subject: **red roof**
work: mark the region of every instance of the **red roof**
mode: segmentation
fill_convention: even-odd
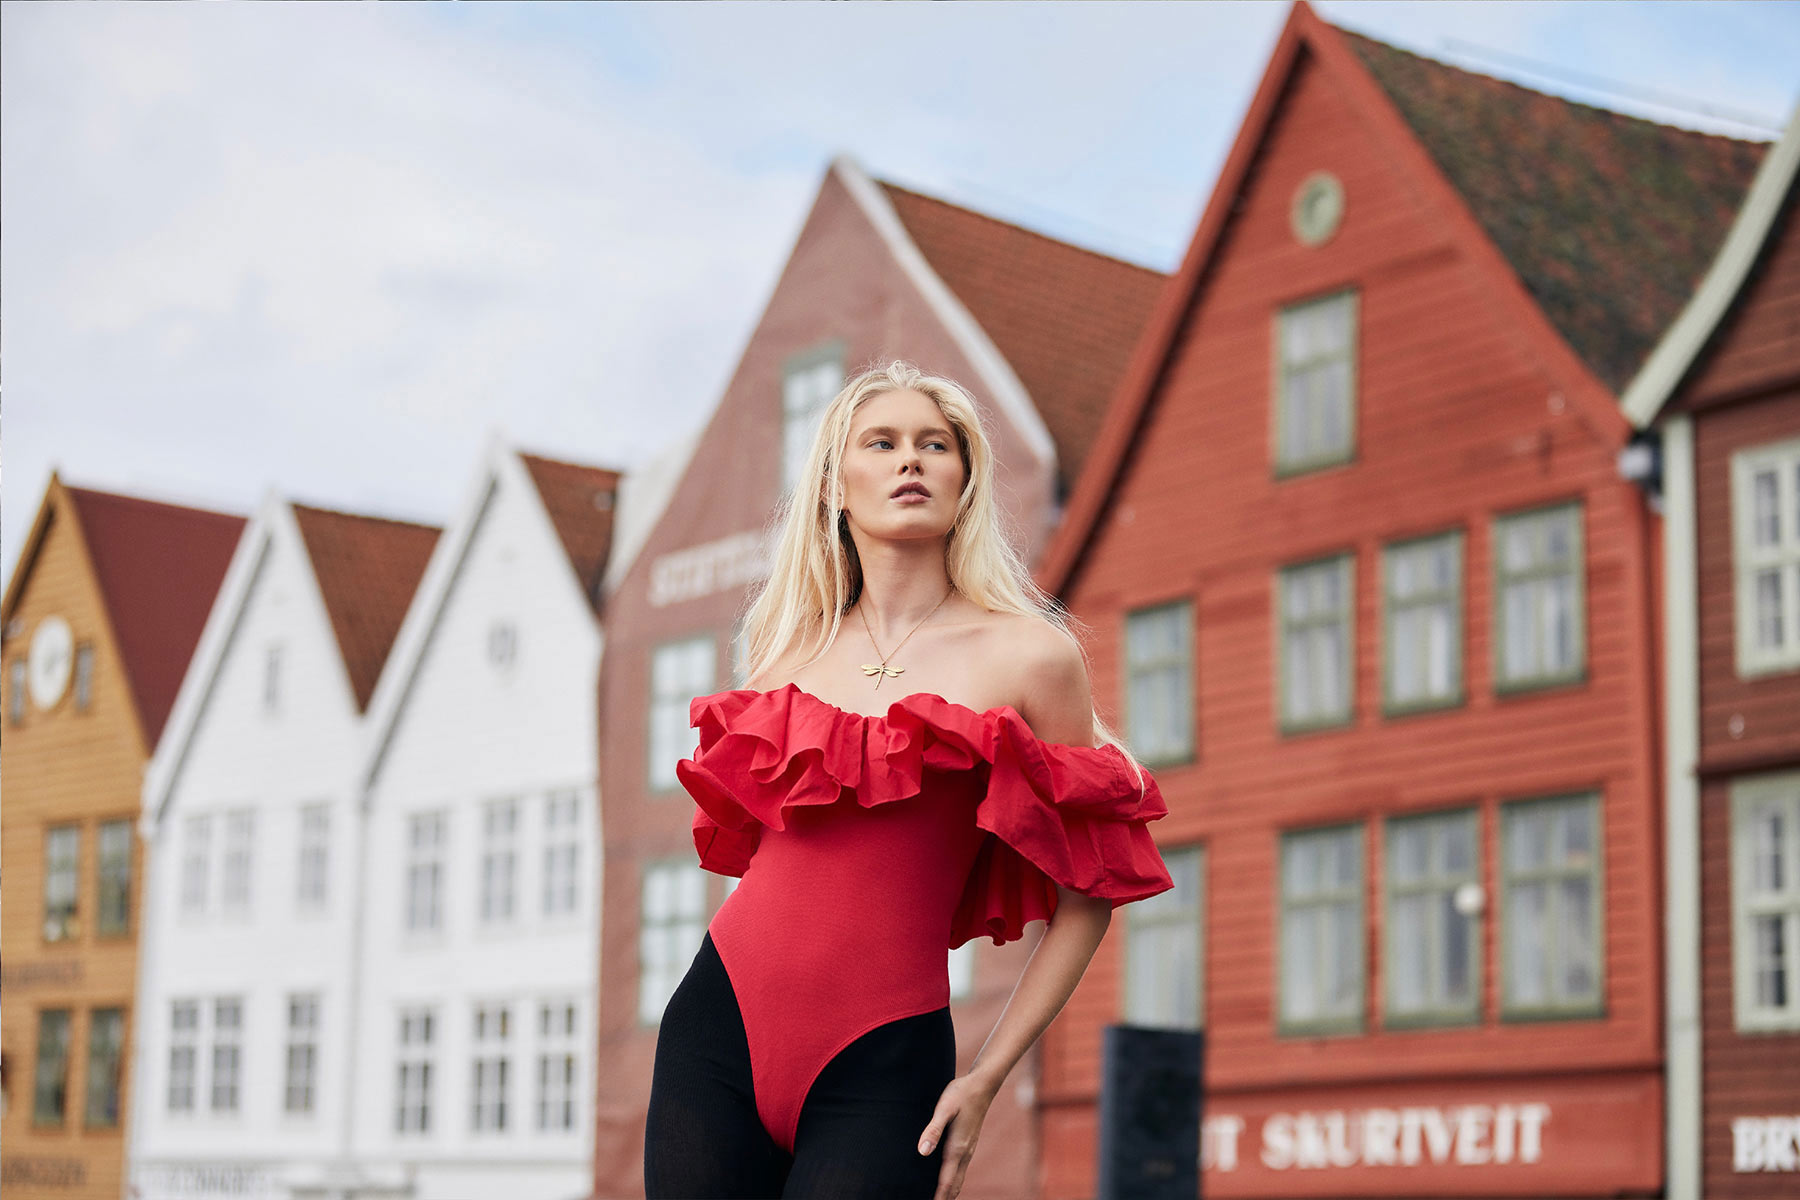
[[[576,573],[590,606],[598,606],[601,581],[610,551],[620,472],[521,453],[522,458],[541,496],[552,523]]]
[[[1136,341],[1167,278],[1157,271],[1083,249],[970,210],[878,180],[905,229],[933,270],[969,311],[1014,370],[1044,421],[1058,453],[1060,482],[1066,491],[1077,477]]]
[[[441,530],[431,526],[345,513],[295,504],[291,505],[315,573],[360,711],[364,711],[424,571]]]
[[[154,751],[246,521],[243,517],[65,485],[77,515],[148,748]]]

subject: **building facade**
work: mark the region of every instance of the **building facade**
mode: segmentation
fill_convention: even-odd
[[[1047,1198],[1092,1196],[1101,1026],[1116,1021],[1206,1030],[1203,1191],[1210,1196],[1657,1195],[1664,1183],[1657,527],[1644,495],[1615,465],[1631,434],[1616,395],[1688,298],[1729,225],[1765,147],[1660,127],[1469,74],[1336,29],[1299,4],[1291,15],[1185,261],[1136,354],[1041,576],[1093,631],[1096,696],[1159,778],[1171,811],[1156,829],[1178,888],[1127,911],[1045,1043],[1041,1101]]]
[[[675,463],[628,489],[621,542],[604,600],[609,649],[602,675],[601,766],[605,848],[595,1188],[598,1197],[641,1196],[644,1123],[659,1016],[733,881],[700,870],[690,828],[694,806],[675,780],[674,766],[696,743],[688,722],[689,699],[744,682],[736,627],[747,597],[765,574],[770,517],[792,482],[822,410],[849,375],[872,363],[901,357],[967,385],[983,409],[1011,531],[1033,557],[1045,543],[1122,364],[1164,278],[1152,271],[1095,254],[867,176],[842,158],[830,167],[778,284],[709,423]],[[1035,1060],[1025,1061],[990,1112],[968,1192],[972,1196],[1024,1196],[1035,1190]],[[990,1031],[1030,952],[1035,933],[1021,943],[962,947],[950,960],[960,1060],[965,1067]]]
[[[1800,841],[1800,217],[1796,213],[1800,113],[1767,158],[1703,285],[1624,395],[1625,410],[1660,452],[1660,469],[1645,481],[1660,490],[1664,514],[1667,896],[1668,912],[1669,1198],[1786,1196],[1800,1184]]]
[[[0,829],[4,919],[0,924],[0,984],[5,993],[3,1158],[0,1180],[8,1194],[116,1200],[122,1189],[143,864],[136,826],[143,765],[160,738],[174,695],[244,521],[238,517],[64,485],[54,473],[10,579],[0,617],[5,679],[0,691],[5,801]]]

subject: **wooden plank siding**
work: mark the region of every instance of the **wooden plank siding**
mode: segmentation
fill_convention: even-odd
[[[1238,1170],[1207,1172],[1207,1195],[1433,1195],[1654,1193],[1660,1185],[1661,988],[1659,799],[1656,748],[1654,527],[1640,491],[1617,476],[1620,427],[1598,415],[1600,390],[1496,298],[1489,267],[1417,172],[1391,154],[1366,106],[1304,46],[1267,127],[1232,205],[1120,473],[1062,598],[1089,629],[1095,697],[1116,728],[1123,718],[1121,652],[1125,612],[1172,599],[1194,599],[1195,761],[1157,772],[1171,811],[1154,829],[1164,847],[1203,843],[1207,853],[1205,1007],[1208,1112],[1341,1106],[1389,1088],[1476,1102],[1482,1089],[1557,1098],[1569,1131],[1580,1121],[1579,1087],[1601,1087],[1619,1119],[1575,1142],[1563,1131],[1555,1172],[1381,1168],[1277,1173],[1260,1169],[1253,1138],[1238,1147]],[[1518,1021],[1500,1017],[1498,819],[1504,801],[1585,791],[1601,795],[1605,1011],[1591,1019]],[[1480,812],[1482,994],[1479,1021],[1469,1026],[1407,1031],[1386,1028],[1382,1010],[1382,819],[1464,806]],[[1283,1037],[1276,1032],[1279,837],[1284,830],[1355,821],[1364,825],[1364,1032],[1330,1037]],[[1582,504],[1586,677],[1573,684],[1502,696],[1494,688],[1493,520],[1498,514],[1568,500]],[[1270,468],[1273,325],[1283,306],[1350,287],[1359,295],[1354,461],[1282,480]],[[1454,530],[1464,533],[1463,704],[1443,712],[1383,715],[1381,550],[1401,538]],[[1348,726],[1284,737],[1276,720],[1274,591],[1279,568],[1338,551],[1355,553],[1353,716]],[[1092,1195],[1101,1026],[1121,1019],[1122,920],[1046,1039],[1042,1095],[1046,1198]],[[1321,169],[1337,175],[1347,196],[1343,226],[1325,246],[1306,248],[1290,233],[1290,203],[1302,179]]]

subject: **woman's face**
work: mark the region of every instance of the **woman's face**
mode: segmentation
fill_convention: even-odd
[[[864,403],[853,416],[841,468],[844,507],[852,527],[878,539],[943,538],[954,523],[966,474],[955,433],[936,403],[923,393],[906,390],[886,393]]]

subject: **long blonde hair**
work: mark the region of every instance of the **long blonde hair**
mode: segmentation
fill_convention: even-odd
[[[801,667],[817,660],[837,637],[844,616],[862,593],[861,564],[840,502],[842,463],[854,414],[864,403],[889,392],[912,390],[931,398],[952,428],[965,470],[965,480],[946,545],[946,569],[953,588],[987,611],[1035,617],[1054,627],[1081,649],[1065,609],[1035,584],[1019,552],[1005,535],[995,494],[993,456],[973,397],[953,380],[926,374],[909,362],[895,361],[855,374],[826,406],[796,484],[774,516],[778,535],[769,578],[748,606],[743,622],[747,679],[754,679],[798,651]],[[1127,749],[1095,714],[1095,733],[1106,743]]]

